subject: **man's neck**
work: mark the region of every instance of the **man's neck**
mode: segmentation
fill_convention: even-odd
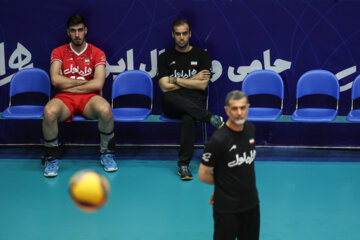
[[[244,124],[238,125],[234,123],[229,120],[227,120],[226,125],[232,130],[236,132],[238,132],[243,131],[244,127]]]
[[[184,48],[180,48],[176,45],[175,47],[176,51],[183,53],[184,53],[188,52],[192,50],[192,46],[190,45],[186,45],[188,46]]]
[[[72,42],[70,42],[71,46],[71,47],[74,51],[78,53],[82,52],[85,48],[86,47],[86,43],[85,41],[79,46],[74,45]]]

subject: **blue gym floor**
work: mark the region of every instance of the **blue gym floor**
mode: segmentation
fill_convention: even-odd
[[[191,167],[194,177],[193,181],[181,182],[176,173],[176,161],[177,149],[169,148],[118,148],[116,158],[120,169],[114,173],[105,173],[100,165],[96,147],[72,147],[65,152],[60,165],[59,177],[53,178],[43,178],[43,167],[40,163],[39,157],[41,153],[40,147],[0,147],[0,240],[31,239],[37,240],[48,239],[54,240],[75,239],[98,240],[105,239],[142,240],[212,240],[213,228],[212,209],[207,203],[214,188],[197,180],[197,171],[202,150],[197,148]],[[360,167],[358,150],[293,149],[277,148],[257,148],[256,174],[260,199],[261,219],[260,240],[360,240]],[[111,185],[111,193],[108,203],[96,213],[82,212],[73,205],[68,194],[68,181],[75,172],[84,169],[92,169],[105,175]]]

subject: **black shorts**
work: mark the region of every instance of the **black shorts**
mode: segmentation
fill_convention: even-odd
[[[244,212],[234,213],[225,213],[217,212],[214,208],[213,212],[214,222],[214,240],[233,240],[237,239],[246,240],[259,240],[260,220],[260,213],[259,206],[248,210]]]

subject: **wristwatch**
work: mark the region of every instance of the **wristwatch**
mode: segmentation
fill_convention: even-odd
[[[177,77],[174,77],[173,82],[173,84],[177,84]]]

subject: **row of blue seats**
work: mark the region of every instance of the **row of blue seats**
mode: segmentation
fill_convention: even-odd
[[[311,70],[302,75],[297,83],[296,94],[296,108],[294,112],[291,116],[291,120],[299,122],[331,122],[336,118],[338,111],[338,105],[340,88],[336,76],[330,72],[325,70]],[[152,110],[153,90],[153,83],[151,77],[145,72],[138,70],[131,70],[120,73],[113,81],[111,95],[111,103],[115,122],[138,122],[143,121],[148,118]],[[11,99],[18,94],[32,92],[44,94],[50,98],[51,83],[48,75],[44,70],[37,68],[22,69],[11,78],[9,95],[10,97],[9,106],[2,114],[2,118],[9,119],[35,119],[43,117],[43,105],[20,105],[12,106]],[[281,115],[283,110],[284,88],[284,84],[280,75],[273,71],[269,70],[257,70],[247,75],[242,84],[242,90],[249,96],[263,94],[273,95],[281,99],[281,104],[278,108],[268,107],[250,107],[248,118],[249,121],[276,121]],[[301,97],[314,94],[321,94],[331,96],[337,100],[336,109],[326,108],[299,108],[298,102]],[[150,101],[149,108],[142,108],[114,107],[114,99],[121,96],[129,95],[130,94],[135,94],[147,96]],[[352,103],[351,110],[347,116],[347,120],[353,122],[360,122],[360,109],[353,109],[353,103],[356,98],[360,97],[360,76],[353,82],[352,93]],[[161,121],[177,122],[180,119],[172,119],[166,118],[163,114],[159,117]],[[82,121],[85,119],[80,116],[76,116],[73,121]]]
[[[338,80],[334,74],[325,70],[310,70],[302,75],[297,82],[296,93],[296,108],[291,117],[291,121],[302,122],[329,122],[334,121],[337,116],[339,102],[340,88]],[[242,90],[249,96],[263,94],[274,95],[281,99],[281,105],[279,108],[259,107],[250,107],[248,117],[248,121],[276,121],[281,115],[283,110],[284,88],[284,84],[280,75],[273,71],[269,70],[257,70],[247,75],[242,84]],[[320,94],[332,97],[336,100],[336,109],[329,108],[307,107],[299,108],[299,99],[305,96],[313,95],[316,94]],[[360,97],[360,76],[358,76],[353,83],[351,101],[352,99],[351,110],[348,114],[345,120],[352,122],[360,122],[360,109],[354,109],[353,106],[354,100]]]
[[[138,70],[134,70],[121,73],[113,81],[111,94],[114,120],[116,122],[139,122],[144,120],[148,117],[152,110],[153,90],[153,85],[151,77],[145,72]],[[12,105],[12,99],[16,94],[33,93],[41,93],[46,95],[50,100],[51,84],[49,76],[44,70],[37,68],[31,68],[18,71],[11,79],[10,84],[9,96],[10,98],[8,107],[2,112],[2,118],[9,119],[38,119],[43,117],[43,113],[44,105]],[[149,108],[113,108],[113,100],[118,97],[128,95],[130,94],[137,94],[147,96],[150,101]],[[84,121],[85,119],[81,116],[75,116],[74,121]]]
[[[153,102],[153,83],[150,75],[143,71],[137,70],[131,70],[120,73],[113,81],[111,94],[111,105],[113,109],[114,122],[138,122],[143,121],[148,118],[152,110]],[[12,78],[10,82],[9,99],[9,105],[0,116],[5,119],[39,119],[43,117],[43,113],[44,105],[12,105],[12,99],[16,94],[33,93],[41,93],[45,95],[50,99],[51,84],[49,76],[44,70],[37,68],[29,68],[18,71]],[[136,107],[130,108],[123,107],[119,108],[114,107],[114,99],[118,97],[124,96],[134,94],[146,96],[149,100],[149,107],[147,108]],[[171,122],[180,122],[180,119],[171,119],[162,114],[159,119],[162,121]],[[84,121],[85,119],[81,116],[75,116],[73,121]]]
[[[137,70],[128,70],[117,75],[112,84],[111,95],[111,105],[113,113],[114,122],[140,122],[146,120],[149,116],[152,110],[153,104],[153,81],[149,74],[143,71]],[[44,70],[37,68],[31,68],[18,71],[11,79],[10,83],[9,98],[10,96],[9,105],[3,112],[1,116],[5,119],[39,119],[43,118],[43,113],[44,105],[12,105],[12,99],[16,94],[33,93],[41,93],[46,95],[50,101],[51,84],[49,76]],[[131,94],[146,96],[150,101],[148,105],[150,107],[114,107],[114,99]],[[171,119],[162,114],[159,119],[165,122],[180,122],[180,119]],[[202,123],[203,142],[207,143],[207,135],[205,123]],[[75,116],[73,121],[85,121],[85,119],[81,116]]]

